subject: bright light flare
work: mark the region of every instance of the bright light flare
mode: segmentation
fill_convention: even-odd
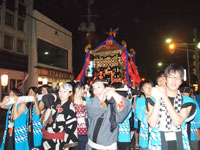
[[[165,42],[167,43],[171,43],[172,41],[172,39],[168,38],[168,40],[167,38]]]
[[[43,78],[42,81],[42,83],[43,85],[48,83],[48,79],[47,78]]]
[[[4,88],[5,87],[8,85],[8,75],[4,73],[4,74],[1,75],[1,84]]]
[[[200,42],[198,43],[197,44],[197,48],[200,49]]]
[[[157,66],[158,65],[160,67],[164,64],[162,62],[158,62]]]
[[[176,44],[173,43],[169,44],[169,49],[175,49],[175,45]]]
[[[48,55],[50,53],[47,51],[43,54]]]

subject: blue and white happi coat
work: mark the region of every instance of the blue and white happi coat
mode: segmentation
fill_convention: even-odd
[[[196,107],[197,112],[194,118],[191,122],[190,125],[191,125],[190,128],[190,132],[191,130],[190,135],[190,140],[193,141],[200,140],[200,139],[197,139],[196,132],[197,134],[197,129],[200,128],[200,109],[198,104],[196,100],[194,100]]]
[[[161,150],[161,134],[158,129],[159,128],[153,128],[149,127],[149,132],[150,134],[149,139],[149,143],[148,148],[151,150]],[[191,116],[186,119],[181,125],[182,136],[183,146],[184,150],[190,150],[189,139],[188,139],[186,123],[190,121],[195,117],[196,113],[196,110],[195,113]],[[183,102],[182,104],[190,103],[194,103],[195,104],[194,100],[192,98],[184,96],[182,96],[183,98]]]
[[[139,98],[137,100],[136,107],[136,111],[137,117],[140,121],[140,125],[139,140],[139,146],[142,148],[147,148],[148,146],[148,126],[147,119],[148,115],[146,113],[145,115],[146,106],[146,102],[145,104],[146,98],[144,97]]]
[[[130,126],[130,122],[129,118],[130,119],[132,115],[132,108],[125,120],[121,123],[119,123],[119,131],[118,138],[118,142],[131,142],[131,137]]]
[[[134,113],[134,128],[137,129],[139,128],[139,122],[138,123],[137,112],[136,112],[136,109],[134,109],[134,107],[133,107],[133,113]],[[136,101],[136,107],[137,107],[137,102],[140,97],[137,96],[135,101]],[[135,106],[133,105],[133,106]]]
[[[27,117],[28,111],[27,107],[23,113],[22,113],[20,117],[15,120],[14,121],[14,135],[15,141],[14,139],[15,143],[15,150],[29,150],[28,138],[27,133],[28,129],[27,124]],[[8,118],[10,112],[13,105],[10,105],[10,106],[7,113],[6,120],[5,129],[3,138],[1,146],[1,150],[4,150],[5,142],[8,130],[8,120],[9,116]],[[19,108],[20,104],[16,107]]]
[[[41,145],[42,144],[42,140],[43,132],[41,131],[42,127],[40,120],[40,116],[37,116],[36,114],[35,105],[33,105],[33,114],[32,112],[33,118],[32,116],[33,120],[33,123],[32,121],[33,125],[33,135],[34,147],[37,147]],[[39,102],[40,102],[39,100],[37,101],[38,103],[39,106]]]

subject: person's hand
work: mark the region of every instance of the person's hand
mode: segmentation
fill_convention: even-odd
[[[34,96],[33,104],[37,103],[37,98],[38,97]]]
[[[159,90],[161,94],[161,96],[164,100],[165,97],[167,97],[166,87],[159,87]]]
[[[2,106],[8,103],[9,101],[9,96],[5,96],[2,101],[1,103],[0,101],[0,106]]]
[[[115,93],[115,89],[110,87],[108,87],[104,89],[104,99],[106,100],[107,98],[107,100],[111,99],[111,98],[113,94],[114,91]]]
[[[151,92],[151,96],[156,100],[160,100],[162,96],[161,93],[161,92],[159,88],[160,87],[155,86],[157,87],[153,87]]]
[[[3,102],[7,103],[8,102],[10,97],[9,96],[5,96],[2,101]]]

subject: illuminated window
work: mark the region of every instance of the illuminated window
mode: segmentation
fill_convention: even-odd
[[[38,44],[37,48],[38,52],[37,51],[38,55],[38,63],[45,64],[50,66],[57,67],[65,69],[68,69],[68,51],[52,44],[47,42],[40,39],[38,39]]]

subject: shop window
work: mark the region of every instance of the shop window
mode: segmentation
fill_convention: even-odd
[[[4,35],[4,48],[9,50],[13,50],[13,37],[8,35]]]
[[[21,31],[24,31],[24,19],[18,18],[17,29]]]
[[[21,4],[19,4],[18,7],[18,15],[25,18],[26,14],[26,6],[25,6]]]
[[[18,78],[17,83],[17,88],[20,88],[22,85],[22,80],[19,80]]]
[[[17,52],[22,53],[24,53],[24,41],[19,39],[17,39]]]
[[[6,11],[5,16],[5,24],[10,26],[14,27],[14,14],[10,13],[11,12]]]
[[[16,88],[15,87],[16,83],[16,80],[14,79],[10,79],[10,89]]]
[[[6,8],[9,9],[9,10],[14,12],[15,10],[15,0],[6,0]]]
[[[66,69],[68,69],[68,51],[66,50],[49,43],[45,41],[38,39],[38,48],[37,46],[38,53],[37,51],[38,55],[38,63],[46,64],[47,65],[61,68]]]

